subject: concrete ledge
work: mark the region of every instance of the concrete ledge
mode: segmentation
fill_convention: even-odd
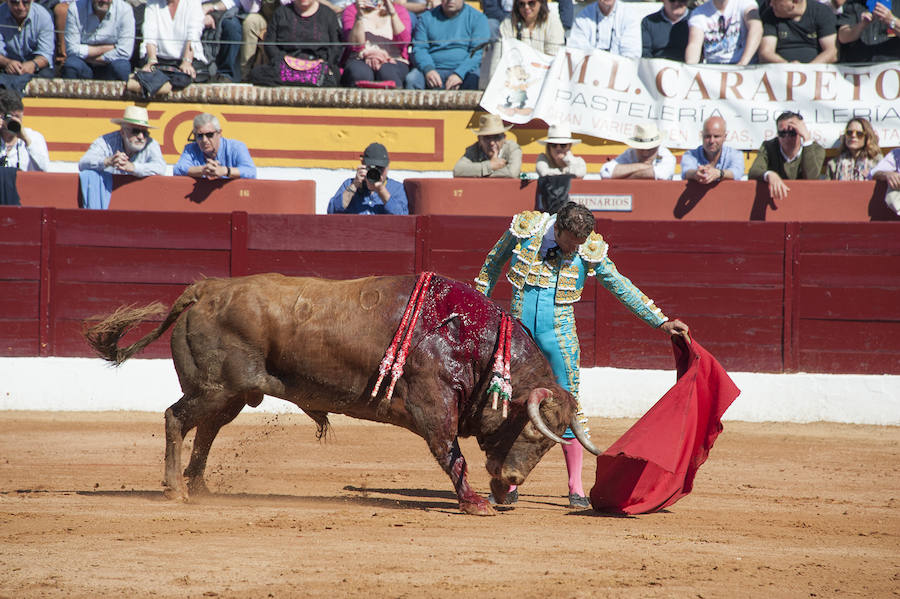
[[[248,84],[193,84],[183,90],[175,92],[164,98],[152,98],[153,102],[306,107],[357,108],[399,108],[441,110],[476,110],[482,95],[482,91],[391,90],[344,88],[262,87]],[[30,97],[111,100],[146,101],[141,95],[126,91],[124,82],[108,81],[54,79],[32,79],[26,87],[26,95]]]

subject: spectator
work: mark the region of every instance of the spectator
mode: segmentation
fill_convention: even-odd
[[[210,63],[215,63],[215,73],[209,77],[210,81],[225,83],[240,82],[239,54],[241,49],[242,35],[242,26],[237,16],[239,7],[237,0],[210,0],[202,3],[204,18],[204,27],[201,38],[205,45],[204,52]]]
[[[66,50],[65,33],[69,4],[75,0],[34,0],[34,3],[38,4],[45,8],[52,17],[54,25],[54,34],[55,41],[53,54],[54,60],[53,69],[63,64],[66,57]]]
[[[65,35],[66,58],[61,70],[61,78],[74,79],[127,80],[131,70],[131,57],[134,47],[135,25],[133,8],[123,0],[77,0],[69,4]]]
[[[473,177],[516,178],[520,175],[522,160],[522,150],[516,142],[506,138],[506,133],[513,125],[504,126],[501,117],[491,114],[480,115],[479,122],[479,128],[472,131],[477,135],[477,142],[467,147],[463,155],[454,166],[453,173],[454,177]]]
[[[230,179],[256,179],[257,172],[246,145],[241,141],[224,138],[219,121],[213,114],[203,113],[193,118],[193,130],[181,155],[173,170],[173,174],[177,176],[185,175],[196,178],[215,179],[223,178]]]
[[[642,58],[663,58],[676,61],[684,61],[686,48],[688,43],[688,15],[687,0],[663,0],[661,9],[644,17],[641,22],[642,44]]]
[[[723,180],[740,180],[744,178],[744,161],[741,151],[725,145],[727,134],[725,119],[719,116],[714,116],[707,119],[704,123],[702,131],[702,142],[701,146],[684,153],[681,160],[681,171],[683,180],[691,180],[706,185]]]
[[[205,73],[207,68],[207,60],[200,40],[203,28],[204,15],[200,0],[147,0],[144,16],[142,36],[141,55],[147,57],[141,71],[146,74],[138,77],[139,84],[136,89],[131,79],[129,89],[140,92],[142,87],[145,95],[149,96],[185,88],[197,78],[198,72]]]
[[[511,313],[526,327],[549,362],[558,383],[579,401],[580,359],[574,305],[580,300],[586,279],[592,275],[635,316],[667,336],[676,335],[689,336],[689,327],[679,320],[669,320],[655,304],[618,270],[607,254],[608,245],[594,229],[596,224],[590,209],[570,201],[555,216],[529,211],[515,215],[511,225],[488,254],[475,281],[477,290],[490,297],[505,264],[509,263],[507,278],[512,285]],[[575,508],[587,508],[589,503],[582,486],[583,447],[579,442],[562,446],[568,472],[569,506]],[[578,401],[576,418],[582,425],[587,421]],[[518,493],[512,490],[504,503],[515,503]],[[574,433],[568,427],[562,437],[574,440]]]
[[[112,187],[112,174],[122,174],[141,177],[164,174],[166,165],[159,144],[150,137],[149,129],[154,128],[150,126],[146,108],[138,106],[127,106],[122,118],[110,119],[114,123],[120,125],[120,130],[108,133],[95,140],[79,162],[79,178],[82,201],[82,207],[92,209],[108,209]]]
[[[837,30],[835,17],[830,7],[817,0],[772,0],[769,6],[762,14],[763,37],[759,47],[759,62],[764,63],[783,63],[788,62],[811,63],[833,63],[837,61],[837,50],[836,46]]]
[[[661,135],[656,125],[652,123],[635,125],[633,135],[625,141],[630,147],[615,159],[607,161],[600,170],[601,178],[626,179],[644,179],[671,180],[674,176],[676,161],[675,156],[666,148],[661,146]]]
[[[421,14],[413,36],[413,57],[415,66],[406,77],[406,89],[452,89],[478,90],[480,66],[484,47],[490,38],[487,17],[461,0],[441,0],[440,6]]]
[[[33,4],[31,0],[8,0],[0,6],[0,69],[0,86],[8,87],[22,93],[28,81],[34,76],[53,78],[54,24],[49,12],[38,4]]]
[[[499,28],[501,23],[509,17],[512,11],[514,0],[480,0],[480,11],[487,17],[489,28],[491,41],[496,41],[500,36]]]
[[[876,2],[872,11],[868,10],[866,2],[846,2],[842,7],[842,15],[838,16],[838,39],[841,44],[841,62],[882,62],[898,60],[900,55],[900,2],[895,0],[890,8],[880,2]]]
[[[261,63],[265,61],[265,55],[260,44],[264,39],[272,16],[276,7],[283,4],[290,4],[292,0],[240,0],[240,8],[239,17],[242,21],[242,41],[239,61],[240,65],[241,81],[248,81],[250,72],[257,62]]]
[[[272,86],[291,85],[316,85],[330,87],[336,86],[340,72],[338,64],[342,51],[340,36],[340,26],[335,12],[327,7],[323,7],[318,0],[293,0],[292,3],[277,7],[267,29],[265,40],[265,49],[268,59],[268,64],[255,67],[251,70],[250,79],[253,83]],[[299,77],[290,72],[291,68],[285,61],[286,57],[308,60],[323,74],[319,77],[314,75]]]
[[[361,160],[354,177],[344,181],[328,203],[327,214],[387,214],[404,215],[408,214],[408,202],[403,185],[398,181],[388,178],[389,164],[389,156],[385,146],[379,143],[371,143],[361,156]]]
[[[616,0],[598,0],[580,11],[576,17],[566,45],[588,51],[595,49],[603,50],[626,57],[639,58],[642,54],[642,41],[641,22],[636,11]]]
[[[896,148],[881,160],[870,172],[870,178],[877,181],[887,181],[887,189],[885,199],[886,204],[896,213],[900,216],[900,148]]]
[[[406,77],[409,72],[409,59],[408,48],[412,33],[409,13],[404,6],[393,4],[391,0],[357,0],[343,11],[342,16],[344,37],[350,44],[342,78],[342,85],[353,86],[359,81],[392,81],[397,88],[402,88]]]
[[[514,0],[513,10],[509,17],[500,24],[499,34],[501,39],[516,39],[525,43],[539,52],[549,55],[554,56],[559,48],[565,45],[565,35],[563,27],[556,13],[550,10],[547,0]],[[494,73],[502,55],[503,46],[501,41],[491,53],[490,75]]]
[[[561,125],[549,126],[547,137],[537,141],[546,146],[546,151],[538,156],[535,167],[539,176],[570,174],[577,178],[582,178],[586,175],[587,169],[584,159],[573,155],[571,149],[574,144],[581,143],[581,139],[571,137],[571,131],[567,126]]]
[[[827,179],[859,181],[868,180],[870,171],[881,161],[883,157],[879,147],[879,138],[868,120],[862,117],[854,117],[848,121],[846,128],[842,136],[839,155],[827,161],[825,175]]]
[[[825,158],[825,150],[821,145],[810,139],[810,135],[801,115],[795,112],[785,111],[776,118],[777,137],[763,142],[751,167],[748,175],[750,180],[761,180],[767,182],[771,199],[782,200],[787,198],[789,188],[783,181],[790,179],[799,179],[814,180],[819,178]]]
[[[49,155],[45,138],[38,132],[23,126],[24,106],[21,97],[12,89],[0,88],[0,116],[3,122],[0,131],[0,166],[11,167],[24,171],[47,171],[49,166]]]
[[[763,29],[756,0],[708,0],[694,10],[689,19],[689,36],[685,54],[685,62],[689,64],[705,63],[746,65],[756,62],[756,54],[761,42]]]

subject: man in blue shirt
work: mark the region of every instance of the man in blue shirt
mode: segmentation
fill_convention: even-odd
[[[69,4],[65,32],[66,58],[61,71],[62,78],[74,79],[127,80],[131,69],[130,61],[134,47],[135,26],[134,11],[125,0],[77,0]]]
[[[355,176],[344,181],[329,202],[327,209],[328,214],[387,214],[404,215],[408,214],[408,202],[402,182],[387,178],[389,161],[389,156],[385,146],[377,142],[369,145],[361,156],[361,162],[356,171]]]
[[[681,162],[683,180],[690,180],[707,185],[723,180],[744,180],[744,161],[741,151],[724,145],[727,133],[725,120],[719,116],[714,116],[707,119],[704,123],[702,133],[702,145],[683,154]]]
[[[221,178],[232,179],[243,178],[256,179],[257,171],[246,146],[243,142],[223,137],[220,124],[217,118],[209,113],[203,113],[194,117],[192,133],[178,161],[173,169],[173,174],[177,176],[185,175],[196,178],[217,179]]]
[[[166,165],[158,142],[150,137],[148,113],[146,108],[139,106],[126,106],[123,118],[111,119],[113,123],[120,125],[120,130],[108,133],[95,140],[79,162],[79,177],[82,207],[92,209],[108,209],[110,201],[113,174],[121,174],[139,177],[164,174]]]
[[[0,83],[21,93],[28,81],[35,75],[47,78],[53,78],[54,24],[50,13],[43,7],[37,4],[32,4],[32,0],[9,0],[0,6],[0,79]]]
[[[413,47],[412,54],[416,68],[409,72],[405,81],[407,89],[454,89],[477,90],[483,49],[491,37],[487,17],[461,0],[442,0],[441,5],[422,14],[418,21],[412,41]]]

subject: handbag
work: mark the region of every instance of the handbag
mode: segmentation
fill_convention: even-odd
[[[304,59],[286,55],[281,63],[279,76],[282,83],[293,85],[312,86],[318,87],[323,85],[328,71],[328,67],[324,60],[318,59]]]

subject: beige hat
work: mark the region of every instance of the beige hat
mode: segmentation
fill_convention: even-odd
[[[484,114],[479,117],[479,127],[473,130],[474,133],[479,136],[486,135],[493,135],[506,132],[514,125],[504,126],[502,120],[499,116],[491,114]]]
[[[149,125],[148,112],[146,108],[139,106],[126,106],[123,117],[110,119],[112,123],[120,125],[129,125],[148,128],[157,128]]]
[[[633,135],[625,140],[630,147],[637,149],[649,149],[657,147],[661,145],[661,136],[657,126],[653,123],[635,125]]]
[[[571,136],[571,131],[569,127],[564,125],[553,125],[549,127],[547,137],[539,140],[538,143],[545,144],[549,143],[560,144],[576,144],[581,142],[581,139],[573,138]]]

